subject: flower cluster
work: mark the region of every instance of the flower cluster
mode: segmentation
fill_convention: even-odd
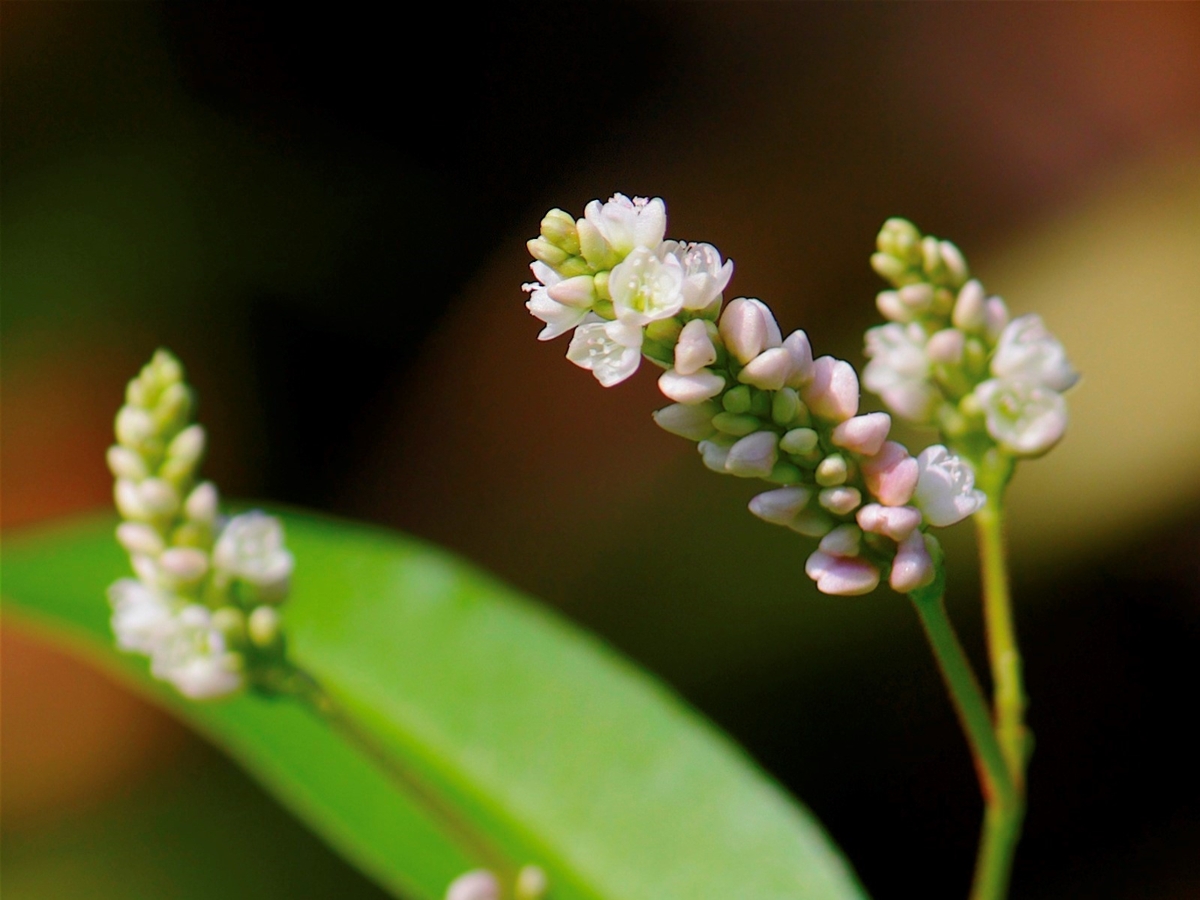
[[[501,900],[505,893],[497,876],[487,869],[473,869],[459,876],[448,886],[444,900]],[[533,865],[524,865],[517,873],[511,896],[516,900],[542,900],[549,888],[548,878],[540,867]]]
[[[194,700],[218,697],[237,692],[263,668],[283,656],[283,643],[277,606],[287,595],[294,560],[286,548],[280,522],[257,510],[225,519],[218,511],[218,492],[211,482],[196,483],[196,473],[207,441],[203,427],[191,423],[193,397],[178,359],[161,349],[128,385],[125,403],[115,419],[116,444],[108,449],[107,461],[115,478],[115,504],[122,518],[116,537],[129,554],[136,578],[122,578],[109,588],[113,630],[120,649],[150,656],[152,673]]]
[[[821,541],[805,569],[821,591],[842,596],[874,591],[885,573],[892,588],[904,594],[930,583],[935,574],[929,526],[950,525],[978,511],[984,500],[969,466],[939,445],[913,458],[901,444],[887,440],[892,420],[886,412],[859,414],[859,381],[853,366],[830,356],[814,358],[807,334],[799,329],[785,338],[769,308],[759,299],[739,298],[721,307],[732,268],[711,245],[665,241],[665,207],[661,200],[628,199],[618,194],[605,205],[593,200],[578,223],[557,209],[543,219],[541,237],[529,242],[539,283],[524,286],[533,295],[526,306],[548,325],[540,336],[544,340],[576,327],[567,358],[590,371],[607,387],[634,373],[643,355],[664,370],[657,383],[671,404],[653,415],[663,429],[697,442],[705,465],[716,472],[763,479],[777,486],[750,501],[753,514]]]
[[[1061,439],[1067,425],[1067,409],[1062,393],[1079,380],[1061,344],[1045,327],[1039,315],[1027,315],[1012,319],[1002,298],[987,295],[979,280],[971,278],[964,257],[952,243],[921,234],[913,224],[903,219],[889,219],[879,233],[871,265],[893,288],[877,294],[877,307],[890,323],[867,330],[864,382],[897,415],[921,424],[936,424],[955,445],[991,444],[1016,457],[1033,457],[1045,453]]]

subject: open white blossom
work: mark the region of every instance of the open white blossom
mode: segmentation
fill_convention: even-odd
[[[1056,390],[1033,383],[1009,379],[992,379],[979,384],[975,391],[975,396],[984,413],[987,431],[1003,448],[1016,455],[1029,457],[1041,455],[1053,447],[1063,437],[1068,421],[1066,401]]]
[[[720,301],[722,293],[732,277],[733,261],[727,260],[723,263],[719,251],[709,243],[686,243],[674,241],[664,241],[659,252],[671,254],[680,261],[684,276],[682,288],[683,294],[683,309],[703,310]]]
[[[539,333],[538,339],[545,341],[560,336],[578,325],[587,315],[588,309],[563,304],[551,298],[548,290],[562,282],[562,278],[548,266],[539,261],[535,261],[529,266],[538,281],[524,284],[522,289],[531,295],[525,305],[533,315],[545,323],[546,327]]]
[[[150,587],[135,579],[125,578],[113,583],[108,590],[108,598],[113,611],[111,624],[119,649],[149,655],[165,644],[175,632],[177,628],[175,609],[180,602],[170,595]]]
[[[997,378],[1039,385],[1059,392],[1067,390],[1077,382],[1079,376],[1068,360],[1065,349],[1059,340],[1047,329],[1038,314],[1029,314],[1013,319],[1001,332],[991,364],[991,371]]]
[[[591,371],[602,386],[609,387],[626,380],[636,371],[640,363],[643,334],[642,328],[619,321],[607,322],[593,314],[576,329],[567,352],[567,358],[576,365]]]
[[[943,527],[954,524],[977,512],[987,502],[984,493],[974,488],[974,474],[969,464],[940,445],[934,445],[925,449],[917,458],[918,472],[917,484],[913,494],[913,503],[920,511],[925,521],[934,526]]]
[[[593,199],[585,208],[585,222],[595,228],[611,249],[620,257],[624,257],[636,248],[655,249],[662,243],[666,227],[666,217],[665,204],[661,198],[652,199],[637,197],[631,199],[617,192],[605,204]]]
[[[155,648],[152,654],[152,672],[156,677],[171,682],[183,695],[193,699],[215,699],[238,691],[244,684],[240,656],[227,650],[224,636],[214,626],[210,609],[196,604],[185,606],[175,617],[175,628],[168,637]]]
[[[891,323],[867,329],[865,354],[870,360],[863,372],[863,385],[882,397],[885,403],[894,413],[912,421],[923,422],[929,418],[938,396],[937,391],[930,381],[930,364],[925,349],[926,335],[919,325]]]
[[[684,271],[679,259],[670,253],[657,253],[650,249],[636,248],[618,265],[611,271],[608,286],[617,319],[632,325],[642,325],[674,316],[683,306]]]
[[[285,547],[282,524],[277,518],[257,510],[234,516],[222,531],[213,550],[213,566],[225,576],[245,582],[257,588],[265,600],[280,598],[285,594],[294,563],[292,555]]]

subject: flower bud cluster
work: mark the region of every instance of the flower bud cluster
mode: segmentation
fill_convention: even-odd
[[[198,700],[223,696],[239,691],[257,670],[280,658],[284,650],[277,606],[287,595],[293,560],[284,543],[280,521],[259,511],[227,518],[220,515],[218,491],[211,482],[197,482],[197,471],[207,442],[203,427],[190,421],[194,400],[178,359],[161,349],[127,387],[125,403],[115,417],[116,444],[108,449],[107,460],[115,480],[114,497],[122,520],[115,535],[129,555],[136,578],[120,579],[108,589],[113,629],[119,648],[149,656],[154,677],[171,683],[184,695]]]
[[[972,278],[962,254],[952,243],[925,235],[905,219],[889,219],[879,233],[871,266],[893,287],[877,294],[877,308],[890,322],[866,331],[866,355],[871,359],[863,373],[864,386],[880,395],[892,413],[918,423],[937,425],[953,444],[967,446],[996,446],[1012,456],[1031,457],[1045,453],[1061,439],[1067,425],[1067,408],[1062,394],[1079,380],[1061,343],[1046,328],[1037,314],[1012,318],[1002,298],[987,295],[979,280]]]
[[[653,415],[663,429],[697,442],[704,464],[715,472],[769,481],[777,487],[753,498],[749,508],[756,516],[821,541],[805,568],[822,592],[839,595],[865,594],[875,589],[884,575],[895,590],[906,593],[930,583],[936,575],[927,527],[950,525],[974,513],[984,503],[970,467],[939,445],[913,458],[901,444],[887,440],[892,420],[887,413],[859,413],[859,380],[851,364],[828,356],[814,358],[807,334],[798,330],[784,337],[770,309],[759,299],[737,298],[722,309],[722,295],[732,270],[712,246],[665,241],[665,208],[661,200],[627,200],[619,194],[602,207],[597,201],[587,207],[597,221],[612,206],[614,216],[653,215],[655,224],[643,236],[660,240],[657,246],[636,246],[612,269],[607,281],[612,308],[593,307],[577,326],[567,358],[592,371],[606,387],[630,376],[643,355],[665,370],[658,380],[660,390],[673,403]],[[684,280],[663,272],[699,271],[702,290],[684,291]],[[686,245],[707,261],[688,270],[675,254]],[[527,306],[551,326],[536,300],[540,291],[553,300],[544,278]],[[616,285],[653,285],[641,294]],[[535,275],[547,264],[542,256],[533,264]],[[541,241],[549,242],[545,220]],[[530,249],[542,250],[536,239]]]

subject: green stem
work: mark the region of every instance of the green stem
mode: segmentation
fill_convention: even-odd
[[[978,486],[987,493],[987,503],[975,516],[981,562],[986,639],[994,692],[995,730],[1015,792],[1013,806],[993,812],[990,808],[985,819],[976,873],[976,886],[984,882],[998,886],[995,896],[1004,897],[1024,818],[1026,798],[1026,772],[1032,747],[1032,737],[1024,721],[1026,705],[1021,658],[1017,645],[1007,565],[1007,554],[1004,530],[1004,493],[1013,469],[1013,460],[993,452],[977,464]]]
[[[503,896],[510,896],[510,886],[515,883],[518,868],[494,842],[391,751],[360,723],[308,673],[297,667],[292,667],[287,674],[285,692],[296,698],[322,719],[337,733],[381,770],[398,789],[415,801],[444,832],[482,867],[490,869],[500,882]]]
[[[986,806],[984,831],[970,900],[1001,900],[1006,896],[1009,870],[1015,841],[1014,822],[1018,823],[1022,802],[1013,782],[1000,744],[994,731],[991,712],[968,659],[946,613],[944,602],[944,574],[939,560],[937,579],[933,585],[910,594],[971,749]]]

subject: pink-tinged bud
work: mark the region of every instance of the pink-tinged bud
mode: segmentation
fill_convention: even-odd
[[[149,471],[141,455],[125,446],[113,445],[107,450],[107,460],[110,470],[115,478],[131,480],[136,482],[148,477]]]
[[[814,361],[812,379],[801,391],[802,398],[812,413],[827,420],[842,422],[854,416],[858,409],[859,395],[859,384],[857,375],[850,363],[828,356],[823,356]]]
[[[916,487],[919,474],[917,460],[910,456],[906,448],[895,442],[887,441],[876,456],[861,460],[860,465],[864,481],[871,494],[884,506],[905,506],[911,498]]]
[[[769,476],[777,460],[778,435],[772,432],[760,431],[746,436],[737,441],[730,449],[725,464],[725,471],[740,477],[754,477],[765,478]]]
[[[157,530],[146,523],[126,521],[117,526],[116,533],[118,542],[131,554],[156,556],[163,551],[165,545],[161,536]]]
[[[835,556],[818,550],[809,557],[806,563],[806,574],[815,581],[819,590],[824,593],[837,596],[855,596],[869,593],[877,587],[880,579],[880,573],[872,564],[860,558],[850,558]]]
[[[791,524],[810,501],[812,493],[809,489],[802,487],[786,487],[765,492],[754,497],[749,504],[749,509],[752,514],[769,523],[786,526]]]
[[[887,413],[875,412],[854,417],[836,426],[832,433],[832,441],[835,445],[865,456],[873,456],[880,451],[890,430],[891,418]]]
[[[859,525],[864,531],[885,536],[899,542],[908,537],[921,523],[921,512],[913,506],[885,506],[878,504],[868,504],[859,509],[856,518]]]
[[[501,890],[498,880],[490,871],[482,869],[476,869],[461,875],[452,882],[447,889],[445,900],[501,900]]]
[[[986,321],[984,288],[978,280],[972,279],[965,284],[959,291],[952,313],[952,322],[955,327],[964,331],[982,331]]]
[[[835,528],[822,538],[819,544],[819,550],[830,555],[841,557],[856,557],[859,553],[861,547],[862,531],[854,525],[844,524]]]
[[[759,299],[751,298],[749,302],[757,306],[762,315],[766,329],[766,348],[772,348],[782,346],[782,334],[774,315],[768,306]]]
[[[984,504],[986,500],[984,493],[974,488],[974,472],[968,463],[950,452],[943,445],[933,445],[923,450],[918,459],[919,479],[915,489],[914,504],[920,509],[925,520],[932,525],[942,527],[954,524],[977,512]]]
[[[860,492],[856,488],[842,486],[823,489],[820,493],[818,498],[820,505],[836,515],[847,515],[857,509],[862,500]]]
[[[726,474],[725,464],[729,455],[730,447],[708,440],[701,440],[697,448],[702,457],[703,464],[712,471],[722,474]]]
[[[962,360],[965,343],[965,334],[958,329],[950,328],[938,332],[932,335],[926,344],[926,354],[931,362],[952,365],[956,365]]]
[[[738,375],[739,381],[764,390],[777,391],[784,387],[792,373],[793,363],[791,354],[783,347],[776,347],[762,352],[748,363]]]
[[[919,531],[914,531],[900,543],[897,554],[893,562],[889,582],[891,587],[899,593],[906,594],[932,583],[935,576],[934,563],[927,549],[924,535]]]
[[[797,329],[784,340],[783,346],[790,354],[792,358],[792,371],[787,382],[787,386],[798,389],[811,380],[814,361],[810,343],[805,332]]]
[[[1010,318],[1007,306],[1000,297],[995,296],[988,299],[985,306],[985,321],[984,330],[988,340],[995,342],[999,338],[1009,322]]]
[[[917,283],[900,288],[897,292],[898,300],[907,308],[918,314],[927,311],[932,305],[934,297],[934,291],[932,285],[925,283]]]
[[[687,404],[696,404],[712,398],[721,393],[726,382],[722,376],[707,369],[702,369],[690,375],[682,375],[672,369],[662,374],[658,382],[659,388],[664,395],[675,402]]]
[[[738,298],[729,303],[722,315],[719,324],[719,333],[730,353],[744,365],[768,347],[768,328],[766,320],[762,314],[762,303],[746,298]]]
[[[904,324],[911,322],[917,315],[901,301],[898,292],[893,290],[878,292],[876,299],[876,305],[879,311],[886,319]]]
[[[158,560],[160,571],[165,575],[175,580],[187,583],[197,581],[208,571],[208,555],[199,549],[186,548],[169,548],[160,555]]]
[[[939,255],[946,268],[956,280],[960,282],[969,276],[969,268],[959,248],[950,241],[942,240],[939,244]]]
[[[651,414],[653,419],[660,427],[669,432],[693,441],[705,440],[717,432],[711,420],[721,410],[715,403],[707,402],[693,405],[675,403]]]
[[[578,309],[590,309],[597,299],[594,278],[590,275],[579,275],[548,286],[546,291],[552,300],[567,306]]]
[[[683,327],[674,350],[675,370],[682,375],[690,375],[717,361],[717,353],[706,327],[707,323],[699,318],[689,322]]]

